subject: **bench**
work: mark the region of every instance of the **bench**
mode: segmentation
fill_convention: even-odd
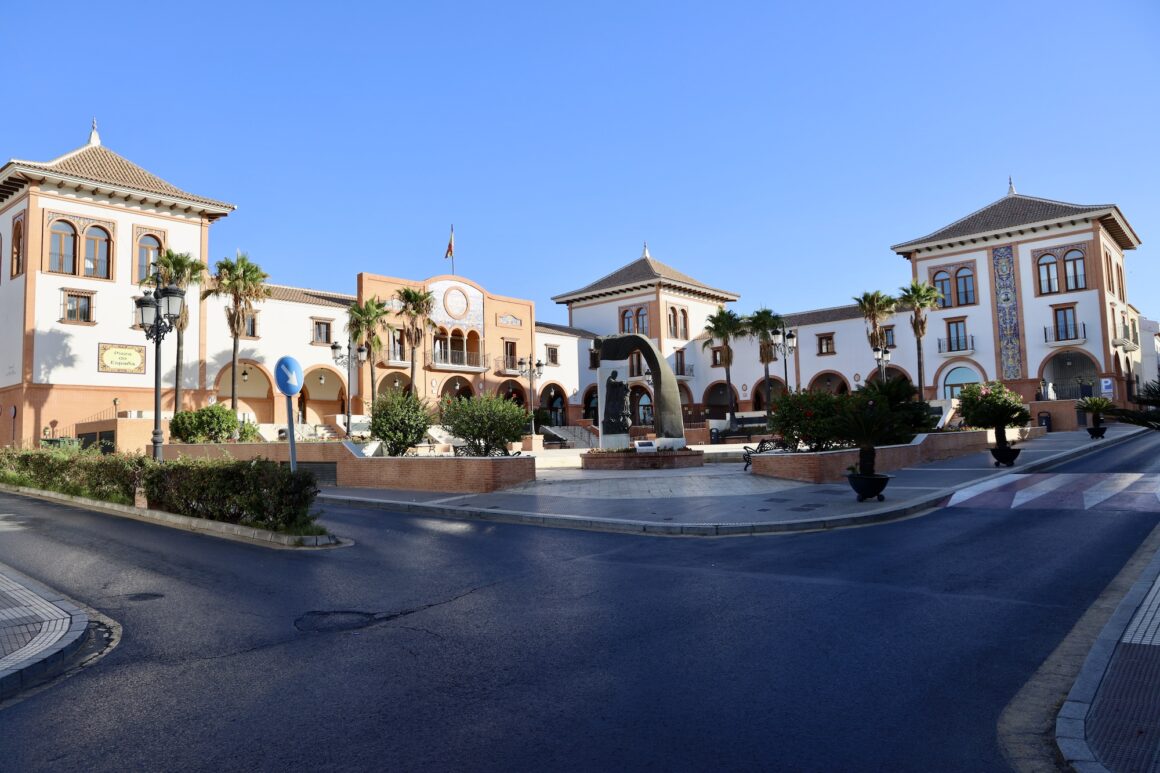
[[[752,463],[752,455],[757,454],[765,453],[777,450],[778,446],[776,441],[770,439],[766,439],[760,441],[757,447],[743,446],[744,471],[748,470]]]
[[[510,452],[505,448],[496,448],[491,450],[488,456],[493,457],[517,457],[521,455],[522,451]],[[454,447],[454,455],[458,457],[469,457],[473,456],[466,445],[458,445]]]

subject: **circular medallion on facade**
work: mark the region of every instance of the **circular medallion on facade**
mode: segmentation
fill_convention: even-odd
[[[469,302],[465,293],[460,288],[450,288],[445,293],[443,297],[443,306],[448,315],[456,319],[462,319],[467,313],[469,306]]]

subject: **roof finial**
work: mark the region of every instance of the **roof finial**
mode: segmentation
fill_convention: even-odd
[[[94,117],[92,121],[92,125],[90,134],[88,144],[92,146],[101,146],[101,141],[97,126],[97,119]]]
[[[1016,195],[1016,190],[1011,175],[1009,177],[1008,195]]]
[[[642,255],[641,257],[645,259],[652,259],[648,249],[647,242],[646,240],[644,243]]]

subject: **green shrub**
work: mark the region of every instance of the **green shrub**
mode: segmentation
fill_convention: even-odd
[[[51,449],[29,450],[0,449],[0,468],[4,481],[13,485],[23,485],[67,494],[123,504],[132,504],[137,490],[151,461],[141,455],[119,454],[103,455],[96,448],[85,451],[66,449]]]
[[[1093,426],[1099,428],[1102,424],[1102,416],[1117,407],[1111,399],[1100,396],[1091,396],[1077,400],[1076,405],[1076,410],[1091,414],[1093,418]]]
[[[372,408],[371,419],[371,436],[383,442],[386,454],[390,456],[402,456],[412,447],[422,442],[431,424],[431,416],[425,405],[411,393],[400,390],[391,389],[378,396]]]
[[[509,443],[520,440],[528,422],[528,413],[520,405],[496,395],[484,395],[476,398],[445,399],[440,405],[440,422],[447,431],[466,442],[468,453],[474,456],[488,456],[494,451],[506,451]]]
[[[246,421],[242,421],[239,425],[238,432],[238,438],[239,442],[244,442],[248,443],[255,442],[261,442],[262,438],[259,432],[258,424]]]
[[[827,392],[806,390],[775,395],[771,404],[772,413],[769,423],[769,431],[782,437],[784,443],[792,450],[797,450],[800,445],[804,445],[811,451],[828,450],[842,445],[836,424],[838,416],[849,397],[845,395],[835,395]]]
[[[248,461],[215,459],[211,460],[182,458],[162,465],[150,466],[145,475],[144,486],[150,507],[182,515],[276,531],[304,532],[312,527],[316,516],[309,511],[318,490],[313,473],[306,470],[290,471],[289,467],[264,459]]]
[[[176,442],[195,443],[221,443],[231,438],[239,429],[238,417],[222,402],[194,411],[179,411],[170,421],[170,438]]]
[[[1030,420],[1030,413],[1023,405],[1021,397],[1008,389],[1000,381],[991,381],[984,384],[969,384],[963,387],[959,395],[960,411],[965,422],[973,426],[995,429],[996,444],[1001,447],[1007,446],[1005,427],[1025,426]]]
[[[855,393],[863,398],[888,407],[891,415],[891,422],[889,434],[879,445],[889,445],[909,442],[918,434],[932,431],[937,422],[930,410],[929,404],[924,401],[916,400],[917,389],[908,379],[896,377],[883,382],[875,380],[866,384]]]

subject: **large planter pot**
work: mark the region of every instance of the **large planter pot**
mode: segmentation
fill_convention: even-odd
[[[1004,447],[996,447],[989,449],[995,461],[995,466],[1005,465],[1006,467],[1012,467],[1021,450],[1021,449],[1006,446]]]
[[[1107,430],[1107,426],[1099,426],[1097,427],[1086,427],[1087,431],[1091,439],[1103,439]]]
[[[884,474],[867,475],[856,473],[851,473],[846,475],[851,487],[857,495],[857,501],[861,502],[866,500],[875,498],[879,501],[883,501],[885,497],[882,493],[892,476]]]

